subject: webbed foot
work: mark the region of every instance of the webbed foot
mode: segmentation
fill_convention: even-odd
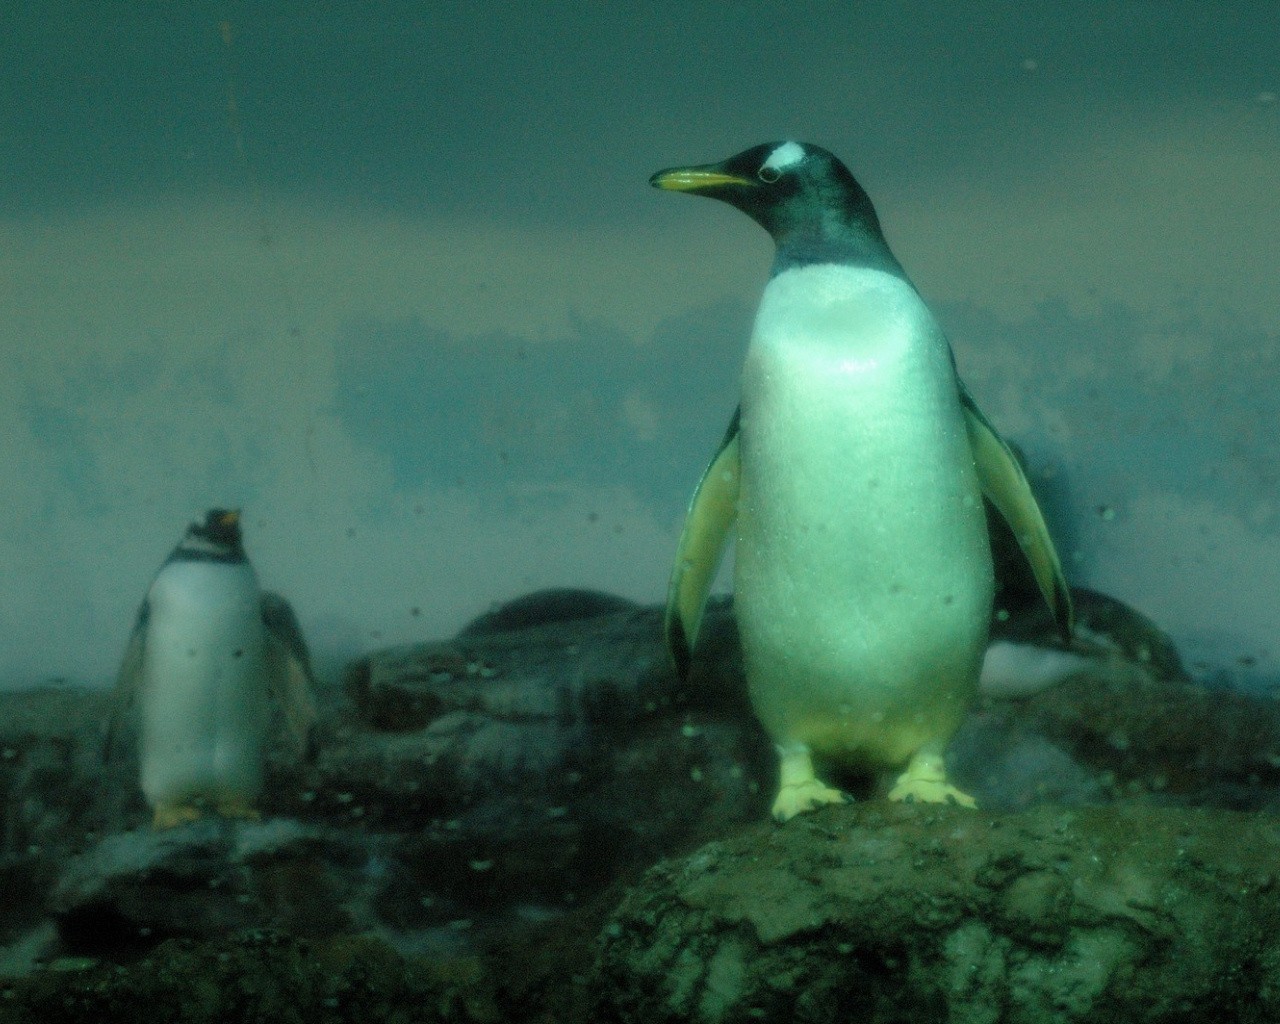
[[[822,783],[816,776],[808,748],[801,745],[786,747],[778,746],[780,758],[780,787],[772,808],[772,815],[778,822],[785,822],[799,814],[821,806],[848,802],[848,797],[843,793]]]
[[[942,756],[931,753],[927,754],[919,753],[911,759],[907,768],[897,780],[888,795],[888,800],[902,802],[939,803],[951,803],[975,810],[977,806],[975,799],[947,782]]]
[[[772,815],[778,822],[784,822],[797,815],[824,805],[847,803],[849,798],[840,791],[827,786],[815,779],[806,784],[787,786],[780,789],[772,808]]]

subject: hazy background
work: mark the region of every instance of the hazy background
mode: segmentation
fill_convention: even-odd
[[[243,505],[248,548],[265,583],[290,595],[325,662],[389,642],[440,637],[492,603],[543,585],[580,585],[659,600],[686,499],[734,408],[741,353],[770,258],[768,237],[735,210],[649,190],[646,177],[662,166],[718,159],[758,142],[789,137],[822,143],[843,157],[874,198],[896,252],[951,334],[963,375],[988,415],[1031,456],[1073,577],[1139,606],[1173,633],[1200,673],[1262,686],[1280,680],[1280,449],[1277,359],[1280,352],[1280,3],[1198,5],[1176,2],[648,4],[148,2],[11,4],[0,33],[0,600],[0,685],[109,680],[147,582],[187,523],[211,505]]]

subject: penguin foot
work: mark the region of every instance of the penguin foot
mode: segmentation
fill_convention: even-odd
[[[257,821],[261,820],[261,813],[246,800],[242,798],[232,797],[219,802],[217,806],[217,813],[223,818]]]
[[[799,814],[815,809],[820,806],[846,803],[850,800],[844,793],[825,785],[815,778],[806,783],[786,786],[780,789],[772,808],[772,816],[779,822],[785,822]]]
[[[772,808],[772,815],[778,822],[785,822],[799,814],[825,805],[847,803],[848,799],[845,794],[822,783],[816,776],[808,748],[801,744],[778,746],[780,758],[780,787]]]
[[[947,782],[942,758],[935,754],[915,756],[888,794],[888,799],[895,802],[950,803],[975,810],[977,806],[975,799]]]
[[[154,807],[152,827],[157,831],[167,830],[200,820],[202,813],[198,806],[191,804],[174,804],[160,803]]]

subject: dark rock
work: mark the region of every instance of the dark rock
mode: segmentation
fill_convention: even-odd
[[[991,622],[990,645],[982,676],[983,693],[993,696],[1018,696],[1030,694],[1074,675],[1114,674],[1126,679],[1135,675],[1168,682],[1190,682],[1174,644],[1152,621],[1137,610],[1103,594],[1083,588],[1071,588],[1076,621],[1072,640],[1063,640],[1054,619],[1043,599],[1026,603],[1013,612],[998,606]],[[1029,656],[1001,667],[1000,651],[1020,650]],[[1020,679],[1001,678],[1011,669],[1024,676]]]
[[[206,943],[172,939],[144,958],[127,966],[95,966],[49,971],[27,979],[0,981],[0,1023],[5,1024],[140,1024],[159,1020],[172,1024],[216,1024],[257,1021],[285,1024],[387,1021],[494,1024],[504,1019],[495,1005],[491,984],[479,960],[456,959],[433,963],[405,958],[373,936],[349,936],[318,943],[262,929],[249,929]]]
[[[434,865],[431,875],[451,880],[450,890],[492,903],[522,901],[540,906],[571,905],[621,875],[675,850],[686,849],[764,811],[774,769],[771,748],[745,705],[740,679],[725,672],[723,659],[680,684],[662,647],[660,610],[638,609],[468,640],[395,648],[372,655],[353,675],[349,690],[359,720],[318,758],[328,791],[354,793],[366,827],[414,831],[410,845]],[[726,623],[728,616],[718,605],[708,621]],[[482,878],[470,866],[486,864]]]
[[[589,976],[598,903],[659,859],[681,856],[712,840],[759,832],[775,785],[775,754],[747,705],[731,602],[711,601],[688,682],[677,681],[661,641],[661,609],[633,608],[561,619],[535,618],[528,628],[376,652],[355,666],[346,688],[318,692],[320,750],[313,763],[298,762],[283,740],[270,752],[261,823],[202,822],[158,836],[148,830],[131,747],[104,765],[100,743],[107,695],[58,688],[0,696],[0,788],[5,814],[0,855],[0,972],[22,973],[60,956],[89,956],[131,965],[166,943],[193,963],[236,930],[269,928],[321,946],[357,933],[376,934],[407,964],[418,954],[446,962],[497,946],[498,1006],[512,1020],[526,996],[563,1022],[585,1006],[579,979]],[[951,747],[952,772],[990,810],[1127,802],[1276,807],[1280,712],[1274,702],[1194,688],[1150,629],[1101,625],[1115,610],[1103,600],[1080,604],[1088,634],[1075,672],[1054,688],[1026,687],[1017,698],[986,698]],[[910,843],[895,833],[904,809],[869,803],[849,812],[868,829],[880,812],[885,843]],[[1167,810],[1183,814],[1189,837],[1223,820]],[[1017,639],[1040,642],[1045,626],[1014,622]],[[1119,808],[1116,829],[1133,826],[1132,808]],[[787,826],[817,843],[805,819]],[[563,948],[547,938],[571,922]],[[861,795],[874,795],[874,785],[854,779]],[[963,826],[977,851],[982,837]]]
[[[1022,730],[1036,733],[1072,752],[1078,761],[1088,765],[1111,791],[1127,797],[1148,796],[1156,801],[1274,810],[1280,807],[1280,711],[1273,700],[1187,683],[1170,683],[1148,679],[1078,678],[1047,691],[1017,709],[1002,709],[1003,716],[1017,713]]]
[[[473,639],[477,637],[509,632],[518,632],[537,627],[597,617],[637,609],[636,603],[615,595],[592,590],[565,588],[554,588],[534,592],[493,607],[464,626],[457,634],[457,639]]]
[[[707,685],[707,672],[687,686],[679,684],[663,650],[658,609],[642,609],[481,638],[393,649],[371,655],[349,689],[359,721],[317,761],[328,791],[355,795],[365,826],[414,833],[403,845],[410,864],[429,864],[435,888],[453,893],[471,908],[522,902],[543,908],[571,906],[620,876],[674,850],[688,849],[734,823],[762,815],[773,755],[733,684]]]
[[[101,756],[101,730],[108,704],[105,693],[52,685],[38,690],[10,691],[0,696],[0,973],[20,973],[58,947],[50,915],[50,899],[68,860],[120,826],[125,805],[139,800],[135,773],[129,774],[119,765],[103,766]]]
[[[146,829],[111,836],[68,865],[49,901],[66,953],[120,959],[175,937],[207,939],[249,927],[271,928],[304,937],[342,934],[376,924],[373,920],[355,921],[349,908],[355,906],[367,853],[354,837],[318,833],[284,818],[257,824],[209,820],[161,833]]]
[[[367,660],[365,679],[389,681],[384,693],[420,685],[438,713],[416,729],[360,714],[368,693],[319,692],[322,744],[314,762],[300,763],[282,742],[270,753],[261,824],[208,821],[156,835],[136,787],[136,760],[130,745],[104,767],[94,715],[80,714],[75,737],[32,735],[13,765],[51,765],[46,785],[31,769],[10,779],[37,816],[55,823],[42,861],[14,851],[7,865],[12,877],[37,879],[41,888],[3,920],[14,939],[54,917],[63,953],[127,960],[173,937],[206,940],[235,928],[261,925],[315,938],[375,927],[401,950],[458,948],[481,943],[513,926],[563,915],[660,858],[687,850],[765,812],[773,768],[770,747],[738,697],[712,684],[689,690],[678,686],[659,642],[659,613],[651,608],[539,627],[520,633],[382,652]],[[68,694],[51,692],[24,697],[34,721],[43,696],[56,711]],[[452,664],[454,672],[423,681],[422,664]],[[102,695],[83,694],[84,705],[104,714]]]
[[[1280,1011],[1280,885],[1280,827],[1274,820],[1211,810],[1190,811],[1134,806],[1072,811],[1046,807],[1009,817],[942,807],[870,805],[825,810],[778,827],[763,823],[679,861],[660,864],[628,895],[604,931],[598,967],[596,1020],[613,1022],[882,1021],[946,1020],[1027,1022],[1076,1021],[1274,1020]]]
[[[102,764],[102,731],[110,701],[106,693],[73,687],[54,686],[39,689],[0,693],[0,805],[3,809],[0,856],[24,856],[43,849],[82,849],[118,826],[122,808],[133,800],[137,774],[121,764]]]
[[[681,684],[675,677],[661,636],[662,610],[649,607],[536,626],[518,631],[392,648],[374,653],[352,667],[346,687],[358,715],[370,726],[385,731],[419,730],[447,716],[475,713],[518,726],[543,724],[573,733],[624,731],[634,722],[688,705],[739,712],[747,710],[740,676],[704,672],[697,685]],[[723,635],[732,619],[720,603],[707,616],[708,649],[699,660],[704,665],[735,665],[724,648],[737,640]]]

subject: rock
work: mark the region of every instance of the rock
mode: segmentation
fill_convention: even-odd
[[[538,625],[524,630],[379,651],[355,667],[347,685],[357,720],[319,756],[326,790],[355,793],[366,826],[414,833],[413,845],[442,888],[494,902],[569,907],[617,878],[673,851],[688,849],[732,826],[762,815],[774,769],[771,748],[745,704],[740,680],[719,668],[699,671],[687,685],[677,681],[661,641],[661,612],[650,607]],[[725,606],[715,606],[710,622],[730,623]],[[477,862],[487,865],[481,877],[470,867]]]
[[[104,694],[67,686],[51,686],[35,690],[0,693],[0,961],[7,973],[29,970],[39,959],[57,952],[49,910],[50,897],[68,860],[119,826],[122,809],[137,784],[102,765],[100,735],[107,702]]]
[[[355,666],[346,688],[319,691],[321,749],[313,763],[298,762],[283,740],[270,752],[261,823],[202,822],[159,836],[149,831],[131,747],[104,766],[100,742],[107,695],[59,688],[0,696],[0,789],[5,811],[0,863],[0,964],[18,972],[67,955],[130,962],[169,938],[208,944],[239,928],[272,928],[319,943],[356,933],[377,934],[398,953],[453,957],[575,919],[661,858],[677,857],[764,821],[775,781],[775,754],[745,702],[740,650],[728,600],[712,600],[688,683],[677,681],[662,645],[660,608],[611,608],[609,601],[568,602],[591,615],[547,614],[541,600],[450,640],[374,652]],[[1276,704],[1239,694],[1215,695],[1171,676],[1177,655],[1142,656],[1150,640],[1101,643],[1102,650],[1057,686],[984,701],[952,745],[952,774],[990,810],[1131,802],[1268,808],[1280,792],[1273,765],[1280,718]],[[844,779],[861,797],[875,796],[874,779]]]
[[[1094,771],[1109,791],[1128,797],[1147,796],[1157,801],[1269,810],[1280,808],[1280,709],[1273,700],[1189,683],[1170,683],[1140,677],[1125,681],[1112,678],[1084,677],[1067,681],[1019,707],[998,709],[994,713],[1006,718],[1016,713],[1019,729],[1039,735],[1069,751]]]
[[[248,929],[206,943],[171,939],[138,961],[124,966],[95,966],[72,962],[28,979],[0,981],[0,1022],[20,1024],[136,1024],[141,1021],[163,1021],[169,1024],[219,1024],[232,1021],[315,1022],[423,1021],[453,1024],[496,1024],[504,1019],[494,1001],[492,983],[480,961],[464,959],[431,963],[405,958],[373,936],[350,936],[319,943],[263,929]]]
[[[885,1021],[928,1020],[1025,1022],[1072,1021],[1272,1020],[1280,1011],[1280,885],[1280,829],[1273,820],[1223,811],[1127,806],[1077,810],[1042,807],[1012,817],[952,808],[876,804],[828,809],[777,827],[764,823],[649,871],[604,928],[594,989],[599,995],[594,1019],[609,1022]]]
[[[118,825],[123,806],[133,799],[134,774],[122,765],[102,764],[102,729],[108,706],[108,696],[103,692],[65,686],[51,686],[38,689],[0,693],[0,804],[3,808],[3,830],[0,834],[0,857],[24,856],[43,849],[81,849]]]
[[[555,588],[542,590],[496,605],[464,626],[457,634],[458,639],[473,639],[480,636],[523,631],[535,627],[586,619],[632,610],[638,607],[634,602],[614,595],[592,590],[565,588]]]
[[[688,684],[677,681],[662,639],[662,611],[656,608],[632,609],[534,625],[509,631],[466,629],[451,641],[403,646],[379,651],[351,666],[346,688],[359,718],[381,731],[419,731],[448,716],[478,711],[493,720],[517,724],[542,723],[579,734],[588,730],[618,730],[673,709],[690,706],[741,713],[747,710],[740,672],[704,671]],[[713,603],[707,617],[708,644],[698,662],[731,668],[741,665],[726,648],[737,647],[730,609],[724,601]],[[498,621],[505,619],[502,608],[491,616]]]
[[[370,915],[358,921],[354,913],[368,854],[358,840],[308,829],[293,820],[275,819],[258,824],[209,820],[160,833],[145,829],[109,836],[88,853],[69,862],[49,902],[66,953],[120,959],[174,937],[208,939],[250,927],[268,928],[303,937],[339,935],[378,924]]]
[[[358,713],[368,694],[323,690],[318,694],[323,742],[314,763],[300,763],[282,742],[270,752],[261,823],[206,821],[156,835],[136,785],[136,760],[130,743],[106,766],[99,753],[105,695],[81,692],[75,715],[64,709],[70,692],[25,694],[15,725],[46,722],[46,736],[24,732],[9,763],[10,807],[28,806],[49,841],[36,851],[10,849],[0,869],[21,894],[0,915],[11,942],[54,917],[62,953],[123,960],[172,937],[204,941],[239,927],[269,927],[316,939],[373,928],[400,950],[454,950],[484,943],[514,927],[563,915],[660,858],[693,848],[736,824],[762,816],[766,795],[753,765],[771,772],[772,754],[740,699],[705,684],[692,694],[677,686],[658,638],[659,614],[652,608],[564,621],[522,631],[384,652],[370,658],[363,677],[407,694],[423,664],[454,664],[455,673],[422,683],[440,713],[414,729]],[[28,827],[13,836],[28,840],[38,833]]]
[[[954,740],[947,756],[954,776],[987,807],[1013,809],[1048,800],[1075,805],[1138,798],[1158,802],[1265,810],[1280,808],[1280,709],[1272,699],[1195,683],[1186,672],[1172,642],[1154,623],[1137,611],[1105,595],[1079,588],[1073,590],[1077,614],[1077,636],[1070,646],[1054,639],[1054,626],[1043,605],[1029,604],[1019,616],[992,629],[997,643],[1035,643],[1051,659],[1060,655],[1058,674],[1047,672],[1054,685],[1025,684],[987,693]],[[1023,663],[1028,677],[1035,666]]]

